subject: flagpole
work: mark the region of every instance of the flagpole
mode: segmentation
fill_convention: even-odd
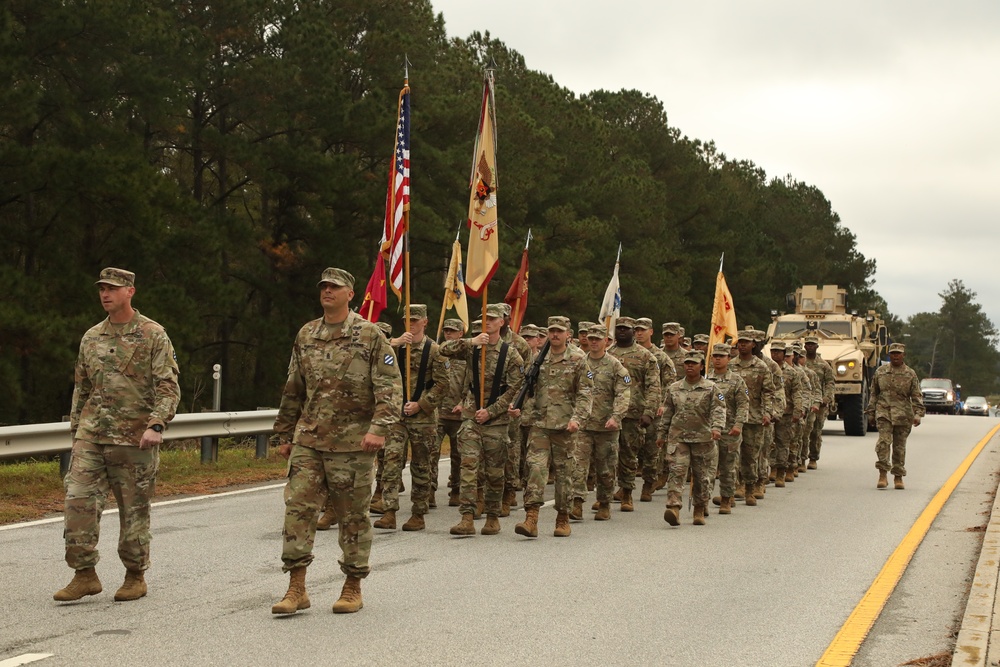
[[[720,258],[720,263],[719,272],[721,273],[723,269],[724,256],[724,252],[723,252]]]
[[[611,328],[612,316],[609,314],[607,318],[606,327],[606,339],[612,338],[611,333]],[[622,248],[622,244],[620,243],[616,258],[615,270],[615,274],[619,274],[618,273],[620,262],[620,257]]]
[[[480,390],[479,403],[480,409],[485,408],[485,378],[487,358],[487,345],[481,346],[480,357],[480,373],[479,384]],[[483,287],[482,297],[481,334],[486,332],[487,309],[488,295],[488,282]],[[498,369],[494,372],[502,373],[502,369]]]
[[[410,324],[410,309],[411,305],[410,282],[410,257],[409,234],[410,213],[408,207],[404,205],[402,214],[405,226],[404,239],[404,276],[405,304],[404,311],[405,324],[408,331]],[[412,393],[411,389],[412,375],[411,368],[412,344],[407,342],[406,349],[406,373],[407,381],[404,390],[404,401],[409,403]],[[400,111],[404,93],[409,93],[408,76],[408,60],[404,54],[404,86],[399,98]]]

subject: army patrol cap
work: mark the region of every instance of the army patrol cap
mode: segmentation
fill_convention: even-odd
[[[890,354],[895,353],[905,353],[905,344],[901,343],[892,343],[888,350]]]
[[[690,337],[684,337],[682,340],[682,346],[686,346],[684,347],[690,346],[692,342]]]
[[[482,332],[482,320],[476,320],[471,323],[470,328],[470,334],[477,335]]]
[[[738,334],[737,341],[748,341],[753,342],[755,339],[753,330],[743,329]]]
[[[647,330],[653,328],[653,324],[651,319],[643,317],[635,319],[635,323],[634,328]]]
[[[713,345],[712,352],[712,356],[730,356],[731,350],[731,346],[726,343],[717,343]]]
[[[107,284],[119,287],[134,287],[135,273],[126,270],[112,267],[107,267],[100,272],[98,281],[94,284]]]
[[[683,363],[693,362],[696,363],[704,363],[704,355],[700,351],[696,351],[692,350],[685,353],[683,359]]]
[[[486,314],[488,318],[495,318],[502,319],[505,317],[503,308],[501,307],[505,304],[488,304],[486,310]]]
[[[801,343],[796,342],[791,344],[786,347],[786,353],[791,352],[797,355],[802,356],[804,353],[804,349]]]
[[[557,329],[567,331],[572,327],[569,318],[562,316],[549,316],[547,323],[547,329]]]
[[[538,327],[533,324],[527,324],[522,326],[519,335],[526,339],[536,337],[542,334]]]
[[[586,336],[588,333],[590,328],[596,324],[590,321],[580,321],[577,326],[577,330],[581,335]]]
[[[784,353],[786,352],[786,342],[778,340],[771,341],[770,350],[773,351],[778,351]]]
[[[585,334],[588,339],[590,338],[605,339],[607,338],[607,332],[604,326],[597,324],[591,324],[591,326],[587,329]]]
[[[442,326],[442,330],[464,331],[465,326],[462,320],[457,318],[450,318],[445,320]]]
[[[376,325],[382,332],[387,338],[391,336],[392,330],[390,324],[385,322],[375,322]]]
[[[410,304],[410,311],[409,320],[416,320],[423,319],[427,317],[427,306],[424,304]]]
[[[692,340],[696,343],[703,343],[707,345],[709,342],[709,336],[706,334],[696,334]]]
[[[345,270],[337,268],[329,267],[322,272],[321,278],[316,287],[321,287],[325,283],[329,283],[336,286],[345,286],[353,290],[355,283],[354,276]]]
[[[819,337],[814,334],[810,334],[805,336],[804,340],[805,344],[813,343],[819,345]]]
[[[672,334],[679,335],[680,331],[680,327],[679,323],[675,322],[667,322],[662,324],[662,334]]]
[[[624,327],[632,329],[636,328],[635,327],[635,320],[630,317],[619,317],[616,322],[615,325],[616,328],[620,327]]]

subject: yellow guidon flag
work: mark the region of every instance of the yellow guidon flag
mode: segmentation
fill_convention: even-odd
[[[720,259],[720,268],[717,278],[709,341],[708,354],[710,354],[714,344],[726,342],[727,335],[735,341],[738,335],[738,329],[732,296],[722,271],[722,262]]]
[[[493,72],[487,69],[484,79],[483,97],[470,181],[471,192],[467,224],[470,232],[465,282],[467,293],[474,297],[480,297],[498,267],[499,259],[498,239],[496,145]]]
[[[460,241],[456,238],[453,244],[453,249],[449,269],[444,286],[445,292],[443,310],[446,311],[454,307],[467,332],[470,324],[461,257],[461,248]]]

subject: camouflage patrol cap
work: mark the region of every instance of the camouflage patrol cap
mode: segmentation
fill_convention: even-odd
[[[427,318],[427,306],[424,304],[411,304],[410,309],[409,320],[417,320]]]
[[[607,331],[605,327],[601,325],[597,324],[591,324],[591,326],[587,329],[585,334],[587,338],[607,339]]]
[[[486,314],[488,318],[499,318],[501,319],[505,317],[503,306],[507,304],[488,304],[486,310]]]
[[[892,343],[889,347],[888,351],[890,354],[895,353],[905,353],[905,344],[901,343]]]
[[[772,352],[776,351],[784,353],[786,352],[786,342],[779,340],[773,340],[770,345],[770,349]]]
[[[107,284],[120,287],[134,287],[135,273],[126,270],[112,267],[106,267],[100,272],[98,281],[94,284]]]
[[[797,341],[793,343],[786,346],[786,352],[792,352],[792,353],[800,356],[804,354],[804,348],[800,342]]]
[[[703,343],[707,345],[709,342],[709,336],[706,334],[696,334],[693,339],[693,343]]]
[[[653,321],[649,318],[644,317],[635,319],[635,323],[634,328],[637,329],[644,329],[644,330],[653,328]]]
[[[748,331],[752,331],[756,329],[755,328],[753,325],[749,324],[747,324],[746,326],[745,324],[744,330]]]
[[[385,322],[375,322],[376,325],[380,330],[387,338],[391,336],[392,330],[390,324]]]
[[[581,335],[586,336],[588,333],[590,328],[596,324],[590,321],[580,321],[577,326],[577,330]]]
[[[671,334],[680,335],[680,327],[679,323],[675,322],[667,322],[662,324],[662,334]]]
[[[325,283],[329,283],[336,286],[345,286],[353,290],[355,283],[354,276],[348,272],[342,269],[332,267],[328,267],[322,273],[320,281],[317,283],[317,287],[321,287]]]
[[[557,329],[566,331],[572,327],[569,318],[562,316],[549,316],[547,323],[547,329]]]
[[[805,344],[813,343],[819,345],[819,339],[818,335],[814,334],[809,334],[805,336],[804,341]]]
[[[693,362],[696,363],[704,363],[704,355],[700,351],[696,351],[692,350],[685,353],[683,359],[683,363]]]
[[[753,332],[754,340],[756,342],[764,342],[766,338],[766,332],[761,330],[756,330],[756,328]]]
[[[615,327],[624,327],[634,329],[635,327],[635,320],[630,317],[619,317],[615,323]]]
[[[482,331],[482,320],[476,320],[471,323],[470,328],[470,334],[475,335],[479,335]]]
[[[690,337],[684,337],[682,340],[682,346],[686,347],[691,345],[692,341],[691,341]]]
[[[712,348],[712,356],[730,356],[731,348],[730,344],[724,343],[715,343]]]
[[[738,332],[737,341],[748,341],[752,342],[755,340],[754,333],[754,329],[745,329]]]
[[[533,324],[526,324],[521,327],[519,334],[525,339],[530,338],[536,337],[542,334],[538,327]]]
[[[465,331],[465,326],[462,320],[457,318],[450,318],[445,320],[442,326],[442,330]]]

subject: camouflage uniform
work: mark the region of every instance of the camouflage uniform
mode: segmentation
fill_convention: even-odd
[[[752,355],[745,361],[738,357],[730,362],[729,368],[743,379],[748,389],[749,405],[748,417],[743,430],[743,438],[740,449],[740,476],[743,483],[749,486],[758,480],[760,453],[763,447],[764,428],[762,424],[764,416],[770,417],[775,394],[777,390],[772,373],[762,359]]]
[[[431,474],[437,475],[437,465],[440,455],[438,436],[438,415],[437,408],[448,389],[448,374],[436,343],[425,335],[420,342],[411,344],[409,373],[405,373],[406,351],[404,346],[397,348],[396,354],[402,374],[401,379],[405,390],[408,375],[411,394],[410,400],[419,403],[420,411],[411,416],[402,415],[400,421],[392,426],[385,448],[383,476],[383,504],[386,511],[399,511],[399,491],[407,443],[410,450],[410,462],[412,514],[420,516],[427,514],[429,497],[432,492]],[[430,346],[425,373],[424,387],[417,386],[421,361],[426,346]],[[404,401],[400,400],[400,411]]]
[[[339,543],[344,555],[339,568],[350,577],[366,578],[373,532],[368,516],[375,454],[360,449],[365,433],[385,437],[398,422],[402,395],[402,382],[392,349],[378,328],[352,311],[343,323],[327,324],[322,317],[305,324],[296,335],[274,431],[279,444],[293,442],[286,488],[282,559],[284,572],[311,564],[318,510],[322,509],[328,493],[333,495],[339,523]]]
[[[820,379],[812,369],[803,364],[799,364],[799,368],[803,371],[806,377],[809,390],[809,396],[806,406],[806,412],[800,429],[798,462],[800,471],[804,471],[805,462],[808,458],[810,438],[816,419],[817,412],[821,408],[822,396]]]
[[[675,371],[676,378],[679,379],[683,376],[683,359],[687,351],[679,346],[672,350],[668,350],[664,347],[662,350],[666,356],[670,359]],[[658,468],[661,475],[665,475],[669,473],[669,461],[667,460],[665,447],[661,447],[659,453],[659,464]],[[662,328],[663,334],[672,331],[676,333],[680,331],[679,325],[669,322],[663,324]],[[661,389],[670,385],[661,384]]]
[[[783,384],[783,371],[769,356],[762,355],[758,357],[770,369],[776,390],[769,413],[772,422],[763,428],[763,441],[758,460],[758,475],[757,482],[766,485],[768,478],[770,464],[773,463],[775,435],[777,424],[785,410],[785,394],[782,388]],[[763,342],[763,332],[757,332],[757,343]]]
[[[897,368],[890,364],[880,366],[872,378],[868,414],[874,414],[879,436],[876,445],[876,469],[900,477],[905,476],[906,442],[915,418],[922,418],[925,413],[920,386],[916,373],[905,364]]]
[[[508,456],[504,469],[505,488],[509,491],[521,490],[523,486],[520,472],[521,468],[521,447],[511,445],[508,451]],[[527,360],[531,359],[531,349],[524,338],[509,328],[506,333],[501,336],[502,340],[507,343],[518,352],[522,362],[526,369]],[[509,419],[508,430],[509,442],[520,444],[521,424],[521,417],[517,417]]]
[[[447,384],[440,405],[438,419],[437,435],[438,439],[437,448],[438,453],[443,446],[443,440],[446,435],[449,439],[450,455],[450,465],[449,486],[453,494],[457,495],[460,488],[460,468],[461,458],[459,450],[457,435],[463,420],[462,414],[453,412],[454,407],[460,405],[463,401],[465,390],[463,385],[465,374],[466,363],[464,359],[446,358],[444,362]],[[447,326],[453,321],[449,320],[445,322]]]
[[[541,366],[533,397],[526,399],[522,415],[531,426],[527,450],[528,478],[524,496],[525,508],[537,508],[543,503],[550,456],[555,461],[555,509],[562,514],[571,510],[572,491],[576,462],[573,457],[576,450],[574,435],[565,429],[571,420],[583,426],[591,412],[593,381],[583,352],[568,347],[561,353],[548,352]],[[550,327],[554,326],[553,321],[567,319],[552,317]],[[564,327],[568,328],[568,320]]]
[[[781,415],[775,423],[774,438],[774,447],[768,458],[770,466],[776,470],[777,474],[784,475],[784,470],[795,464],[795,455],[791,452],[798,446],[794,440],[795,428],[803,413],[805,402],[805,389],[803,385],[803,376],[797,367],[782,362],[780,366],[781,374],[781,385],[784,396],[784,409]],[[772,350],[786,350],[782,343],[772,342]]]
[[[118,555],[128,571],[141,572],[150,565],[150,505],[154,492],[159,459],[157,445],[147,449],[138,448],[143,432],[155,425],[163,427],[173,418],[179,401],[178,369],[172,344],[162,326],[136,311],[131,320],[123,325],[112,324],[109,318],[88,330],[82,338],[75,370],[75,382],[70,417],[72,452],[70,469],[65,479],[65,560],[74,571],[95,567],[99,559],[98,545],[100,521],[109,489],[119,505],[120,530],[118,545]],[[132,286],[133,273],[113,269],[129,277],[125,286]],[[111,269],[105,269],[100,276],[103,280]]]
[[[640,417],[648,417],[651,424],[660,402],[660,372],[654,355],[648,350],[634,342],[630,347],[624,348],[614,345],[606,352],[618,359],[625,367],[631,379],[631,402],[623,423],[619,443],[618,482],[623,490],[633,490],[640,461],[643,466],[644,481],[651,483],[655,480],[656,445],[648,447],[643,428],[640,424]],[[646,480],[647,471],[653,474]],[[619,318],[619,326],[624,318]]]
[[[822,404],[819,411],[816,415],[813,428],[809,435],[809,458],[811,462],[819,461],[822,444],[822,431],[830,406],[835,400],[835,380],[832,368],[823,359],[818,351],[813,359],[806,358],[806,366],[815,372],[820,380],[820,389],[822,397]]]
[[[742,430],[749,414],[749,393],[746,385],[741,376],[730,369],[720,376],[711,368],[707,373],[706,378],[715,383],[719,391],[723,394],[726,407],[726,424],[718,444],[718,474],[721,496],[729,498],[734,496],[742,439],[742,432],[736,436],[727,435],[735,426]]]
[[[670,385],[664,394],[664,408],[657,436],[665,442],[671,461],[667,490],[666,507],[680,510],[683,489],[686,485],[690,468],[694,486],[692,498],[695,505],[704,509],[710,498],[718,461],[718,451],[712,439],[712,430],[723,432],[726,421],[726,406],[723,394],[713,381],[702,378],[692,385],[685,378]]]
[[[442,357],[464,360],[466,372],[463,384],[464,389],[462,418],[463,422],[458,434],[458,446],[461,456],[460,514],[475,514],[479,481],[479,472],[482,467],[485,473],[485,497],[486,513],[491,516],[499,516],[504,483],[504,467],[508,457],[507,451],[510,445],[508,408],[519,389],[523,376],[521,357],[513,347],[508,346],[506,358],[501,374],[500,390],[494,401],[490,401],[503,341],[486,346],[485,393],[490,420],[480,425],[474,419],[479,403],[478,391],[473,391],[473,383],[480,380],[472,377],[473,355],[480,355],[482,348],[473,344],[468,338],[445,342],[441,347]]]
[[[659,419],[654,412],[653,421],[645,431],[645,441],[643,451],[647,454],[640,457],[642,464],[642,474],[644,481],[648,484],[652,484],[663,469],[664,448],[657,446],[657,432]],[[650,343],[648,347],[642,346],[653,354],[659,371],[659,383],[661,392],[677,379],[677,370],[670,356],[661,349]],[[648,318],[638,318],[635,326],[652,329],[652,320]],[[647,459],[648,453],[653,453],[652,460]],[[658,406],[660,401],[656,401]]]
[[[589,417],[581,426],[578,436],[581,452],[574,485],[574,498],[584,499],[587,494],[587,473],[592,462],[595,469],[597,502],[610,503],[614,489],[618,452],[618,438],[621,425],[630,403],[631,393],[631,380],[627,371],[620,361],[608,354],[597,360],[587,356],[587,366],[593,378],[593,392],[592,409]],[[604,427],[609,418],[614,418],[620,428],[609,431]]]

